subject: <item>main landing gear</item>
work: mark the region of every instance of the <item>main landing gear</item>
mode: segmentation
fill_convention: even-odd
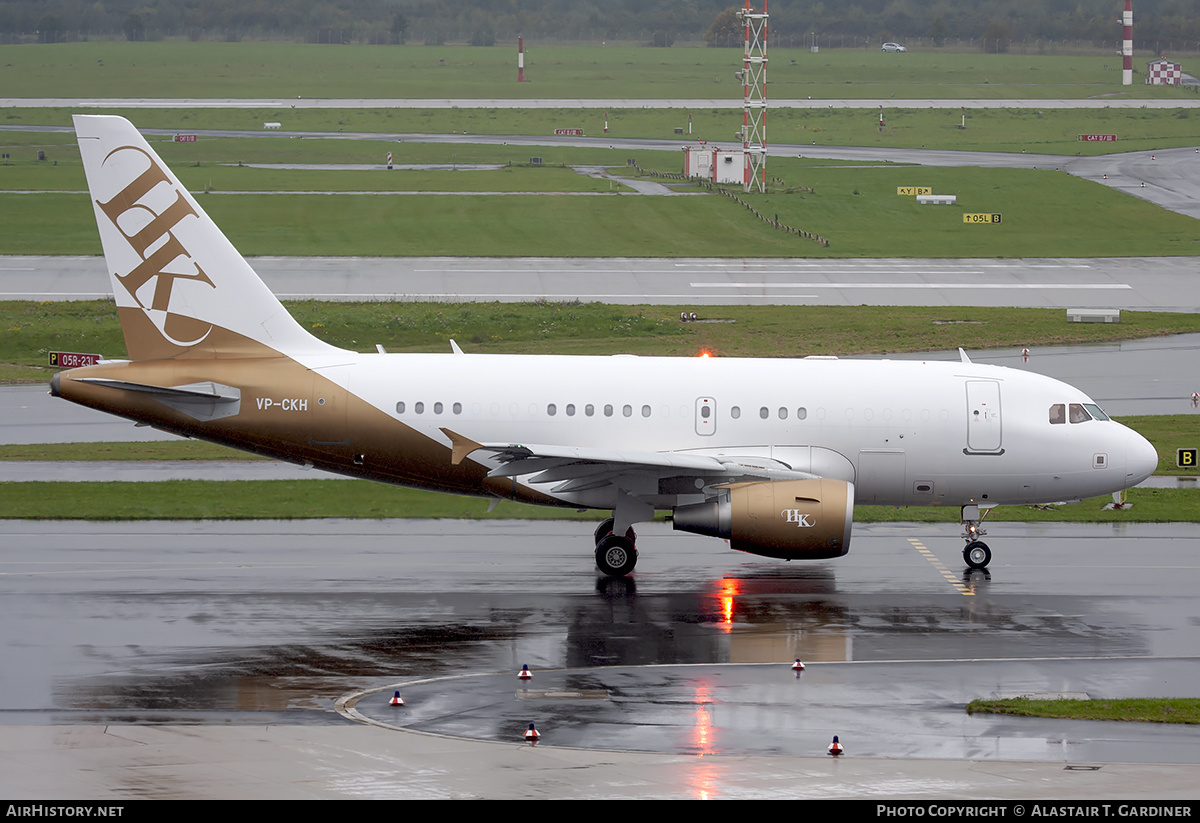
[[[632,573],[637,561],[636,535],[631,526],[624,536],[613,534],[614,518],[608,518],[597,527],[594,535],[596,543],[595,555],[597,568],[606,575],[612,577],[622,577]]]
[[[961,536],[968,542],[963,551],[963,558],[968,567],[973,570],[981,570],[986,568],[991,560],[992,554],[988,545],[978,539],[987,533],[982,527],[982,522],[990,509],[984,509],[981,514],[979,506],[963,506],[961,517],[964,527],[964,531]]]

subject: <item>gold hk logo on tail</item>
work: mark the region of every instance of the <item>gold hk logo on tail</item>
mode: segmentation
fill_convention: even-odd
[[[212,325],[177,311],[179,305],[186,305],[186,301],[174,293],[178,284],[195,284],[215,288],[214,284],[175,234],[176,227],[187,217],[197,217],[196,211],[150,154],[135,146],[122,146],[111,151],[102,162],[107,165],[119,156],[118,168],[129,166],[128,152],[135,152],[145,158],[147,167],[107,201],[95,203],[126,241],[140,262],[132,261],[127,271],[118,271],[113,274],[165,339],[180,347],[190,347],[202,342],[212,330]]]

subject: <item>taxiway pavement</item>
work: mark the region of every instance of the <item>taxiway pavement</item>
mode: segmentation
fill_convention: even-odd
[[[1104,797],[1195,798],[1200,759],[1193,733],[1175,728],[966,715],[967,700],[1016,693],[1086,693],[1096,698],[1186,692],[1200,674],[1200,630],[1189,608],[1200,576],[1200,539],[1192,526],[1001,524],[991,528],[996,557],[988,572],[963,573],[956,527],[888,523],[858,527],[849,556],[833,562],[790,564],[731,552],[721,541],[672,532],[663,524],[642,528],[643,558],[633,579],[616,581],[596,577],[587,523],[326,520],[317,522],[9,523],[0,550],[0,721],[0,794],[8,798],[611,797]],[[350,723],[337,708],[363,692],[352,708],[399,730]],[[849,753],[835,764],[823,752],[836,733]],[[536,750],[520,742],[529,721],[544,735]],[[385,705],[394,689],[403,690],[405,709]],[[525,685],[515,675],[524,663],[536,673]],[[798,678],[789,667],[797,657],[809,666]]]
[[[312,258],[258,257],[249,261],[273,292],[283,299],[481,301],[515,302],[537,300],[676,305],[696,309],[724,305],[880,305],[1063,308],[1113,308],[1200,312],[1200,286],[1194,258],[909,259],[835,260],[794,259],[540,258]],[[0,299],[21,300],[111,299],[111,290],[101,257],[6,256],[0,258]]]

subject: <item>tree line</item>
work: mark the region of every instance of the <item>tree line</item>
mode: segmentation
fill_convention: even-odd
[[[92,37],[226,39],[287,38],[310,42],[402,44],[464,41],[483,46],[514,39],[518,33],[548,41],[644,41],[648,45],[670,46],[674,43],[704,41],[713,46],[741,47],[740,38],[709,34],[723,11],[743,5],[729,0],[379,0],[37,0],[0,0],[0,35],[49,42]],[[990,52],[1017,42],[1074,40],[1105,48],[1120,44],[1122,0],[848,0],[768,0],[771,38],[786,45],[866,46],[888,40],[918,39],[936,46],[952,42],[975,42]],[[1135,0],[1135,43],[1200,41],[1200,0]]]

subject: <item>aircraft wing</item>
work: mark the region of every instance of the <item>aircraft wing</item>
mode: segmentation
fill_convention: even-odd
[[[664,478],[686,478],[702,480],[704,486],[755,480],[782,480],[813,479],[817,475],[796,471],[778,461],[760,457],[714,456],[674,452],[624,451],[555,445],[512,443],[479,443],[443,427],[453,446],[452,460],[456,463],[477,452],[487,453],[496,464],[489,472],[490,477],[527,476],[526,482],[537,484],[555,482],[551,493],[580,492],[615,484],[619,478],[634,474]]]

